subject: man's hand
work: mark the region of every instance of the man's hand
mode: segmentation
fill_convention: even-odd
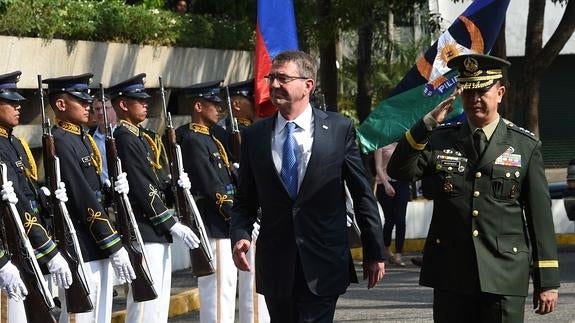
[[[28,292],[26,288],[24,283],[20,277],[18,268],[14,266],[11,262],[7,262],[0,270],[0,288],[12,299],[16,301],[21,301],[25,299]]]
[[[393,186],[387,181],[384,183],[385,192],[387,196],[392,198],[395,197],[396,193],[396,192]]]
[[[363,261],[363,280],[368,279],[368,289],[375,287],[377,284],[383,277],[385,273],[385,265],[383,261],[375,260]]]
[[[130,261],[129,256],[126,250],[122,247],[116,252],[110,256],[111,264],[117,276],[120,281],[124,281],[128,283],[132,283],[132,280],[136,279],[136,276]]]
[[[461,94],[462,90],[458,88],[448,98],[438,104],[430,113],[434,120],[441,124],[445,119],[447,115],[451,112],[453,103],[457,97]]]
[[[185,243],[187,247],[191,249],[195,249],[199,247],[200,240],[194,232],[188,227],[184,225],[177,221],[170,229],[170,233],[175,236],[179,238],[181,241]]]
[[[554,311],[557,305],[558,295],[557,290],[548,290],[550,291],[545,291],[537,293],[537,292],[534,293],[533,302],[533,308],[536,310],[535,313],[542,315],[550,313]]]
[[[238,241],[233,247],[232,253],[233,251],[232,257],[235,265],[239,270],[244,271],[251,271],[249,263],[247,259],[246,254],[250,247],[251,243],[248,239],[243,239]]]
[[[67,262],[59,251],[47,264],[48,269],[52,276],[57,286],[67,289],[69,288],[73,281],[72,274],[70,270],[69,266]]]

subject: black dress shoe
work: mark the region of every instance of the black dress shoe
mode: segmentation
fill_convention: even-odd
[[[421,267],[423,263],[423,257],[421,256],[416,256],[418,257],[413,257],[410,259],[413,264],[418,267]]]

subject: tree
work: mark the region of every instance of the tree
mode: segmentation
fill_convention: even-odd
[[[566,6],[563,16],[559,24],[547,43],[543,47],[542,34],[543,36],[544,18],[546,1],[536,0],[529,0],[529,6],[525,47],[525,60],[519,75],[520,82],[515,82],[510,86],[507,110],[508,117],[512,117],[513,109],[525,109],[525,126],[537,135],[539,135],[539,104],[540,82],[545,72],[552,63],[571,36],[575,30],[575,1],[561,0],[552,0],[555,3],[559,2]]]

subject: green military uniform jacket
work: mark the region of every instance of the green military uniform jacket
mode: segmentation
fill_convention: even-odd
[[[506,121],[501,118],[481,159],[476,158],[470,127],[467,122],[442,125],[428,132],[422,120],[412,127],[400,141],[388,165],[388,173],[393,179],[410,180],[431,176],[433,184],[434,202],[433,214],[425,246],[420,281],[421,285],[464,294],[479,290],[484,292],[502,295],[526,296],[528,292],[529,271],[532,265],[535,290],[545,290],[559,288],[559,276],[554,227],[546,178],[541,153],[541,143],[533,134]]]

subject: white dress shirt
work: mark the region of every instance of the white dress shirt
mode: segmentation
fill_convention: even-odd
[[[298,191],[302,183],[311,154],[311,150],[313,142],[314,130],[314,120],[311,105],[308,105],[304,112],[290,122],[294,122],[297,126],[294,130],[293,135],[296,142],[296,159],[298,163]],[[285,126],[288,121],[278,112],[278,116],[276,122],[271,144],[272,150],[272,157],[278,174],[282,173],[281,172],[283,143],[286,139],[287,130]]]

